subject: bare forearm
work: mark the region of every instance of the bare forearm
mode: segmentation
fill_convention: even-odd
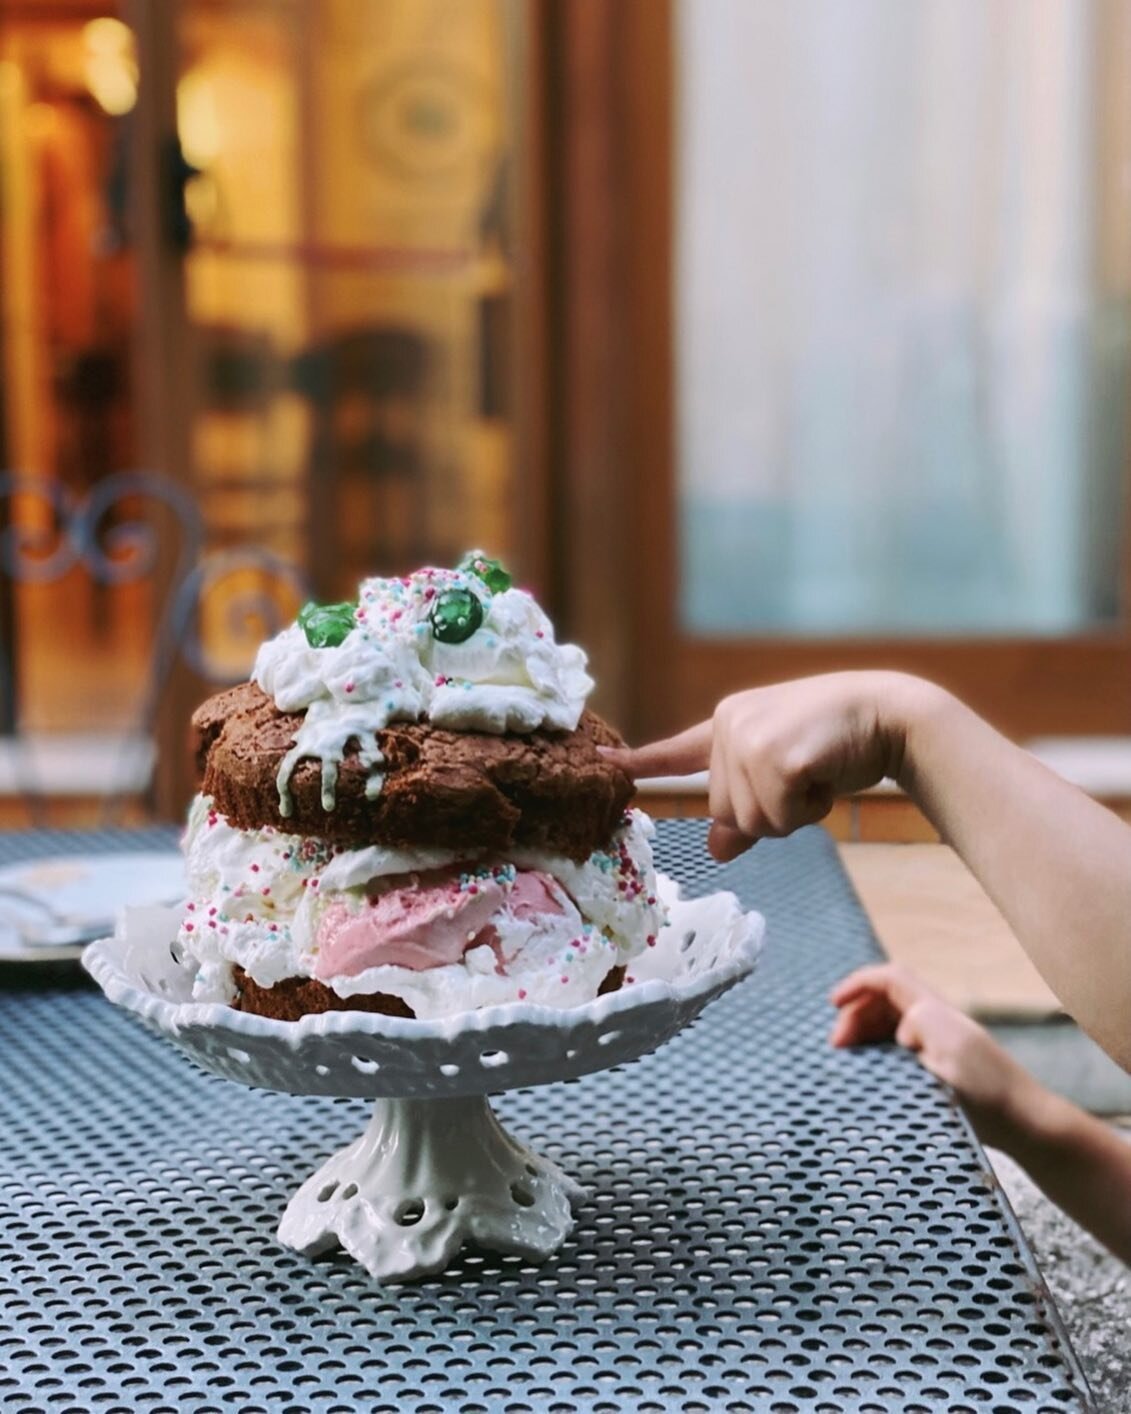
[[[962,858],[1003,913],[1022,945],[1068,1010],[1124,1068],[1131,1070],[1131,829],[1112,814],[1019,749],[946,692],[911,680],[903,689],[902,750],[896,773],[903,787]]]
[[[1131,1266],[1131,1146],[1110,1127],[1063,1099],[1036,1085],[1037,1094],[1027,1097],[1024,1117],[1011,1127],[1010,1136],[1002,1145],[1050,1199],[1124,1262]]]

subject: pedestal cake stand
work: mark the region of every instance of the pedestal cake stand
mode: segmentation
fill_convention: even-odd
[[[559,1248],[572,1226],[571,1207],[584,1193],[566,1174],[507,1134],[489,1106],[488,1094],[565,1080],[635,1059],[661,1045],[693,1020],[706,1004],[751,972],[763,943],[764,921],[757,913],[744,913],[731,893],[684,901],[670,880],[660,880],[671,918],[648,953],[630,964],[631,984],[569,1011],[520,1002],[423,1022],[360,1012],[326,1012],[289,1023],[191,1000],[192,971],[177,962],[171,949],[180,914],[163,908],[128,909],[117,934],[88,947],[83,962],[111,1001],[129,1009],[212,1072],[246,1084],[290,1093],[373,1098],[375,1111],[363,1136],[328,1159],[292,1196],[277,1231],[280,1242],[310,1256],[340,1244],[378,1280],[401,1281],[442,1271],[465,1242],[539,1261]]]

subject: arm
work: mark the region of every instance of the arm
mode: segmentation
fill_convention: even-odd
[[[1034,963],[1070,1013],[1126,1069],[1131,1070],[1131,830],[1120,819],[1008,741],[950,695],[924,685],[911,694],[911,705],[903,720],[904,748],[894,776],[946,840],[951,843],[1002,913]]]
[[[1018,1129],[1006,1151],[1022,1165],[1050,1200],[1086,1229],[1122,1261],[1131,1267],[1131,1146],[1106,1124],[1032,1081],[1041,1094],[1034,1097],[1028,1123]]]
[[[983,1028],[930,992],[924,984],[903,969],[889,964],[861,969],[837,985],[831,997],[840,1010],[831,1038],[834,1045],[843,1046],[892,1039],[917,1053],[924,1066],[952,1087],[982,1141],[1007,1152],[1025,1169],[1047,1197],[1088,1231],[1124,1262],[1131,1265],[1131,1146],[1104,1124],[1044,1087],[1005,1052]]]
[[[737,694],[720,703],[714,718],[662,743],[612,754],[635,775],[687,772],[709,767],[710,849],[720,859],[732,858],[761,836],[782,835],[825,816],[837,796],[866,788],[888,775],[895,778],[972,870],[1066,1009],[1126,1069],[1131,1070],[1131,828],[1011,743],[945,691],[921,680],[894,672],[837,673]]]

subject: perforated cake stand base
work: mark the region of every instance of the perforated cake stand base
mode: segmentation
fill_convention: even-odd
[[[379,1280],[396,1281],[441,1272],[465,1243],[541,1262],[560,1247],[573,1225],[571,1206],[584,1197],[584,1191],[555,1166],[514,1139],[500,1124],[484,1095],[442,1100],[378,1099],[365,1135],[330,1158],[292,1197],[277,1231],[282,1244],[312,1256],[339,1245]]]
[[[572,1227],[571,1206],[585,1195],[564,1173],[507,1135],[490,1108],[486,1095],[573,1078],[631,1060],[660,1046],[755,966],[765,923],[759,914],[744,912],[729,892],[683,901],[669,879],[659,884],[671,917],[646,955],[632,961],[633,982],[584,1006],[563,1010],[522,1002],[425,1021],[338,1010],[286,1022],[191,1000],[192,975],[171,956],[179,915],[166,909],[128,909],[122,935],[90,946],[83,962],[111,1000],[131,1009],[214,1073],[248,1084],[289,1092],[375,1098],[373,1117],[363,1137],[328,1159],[291,1199],[277,1233],[284,1245],[314,1255],[339,1244],[379,1280],[404,1280],[440,1272],[465,1242],[539,1261],[558,1249]]]

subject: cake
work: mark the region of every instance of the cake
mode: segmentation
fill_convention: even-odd
[[[193,997],[290,1021],[314,1011],[359,1009],[424,1019],[513,1002],[572,1008],[620,985],[663,926],[646,815],[629,808],[633,782],[598,751],[622,739],[584,704],[593,686],[581,648],[556,642],[552,625],[530,594],[513,586],[499,563],[473,551],[455,570],[430,567],[400,578],[365,580],[354,604],[305,605],[296,622],[260,647],[250,681],[209,698],[193,716],[201,783],[184,836],[190,892],[175,949],[194,974]]]

